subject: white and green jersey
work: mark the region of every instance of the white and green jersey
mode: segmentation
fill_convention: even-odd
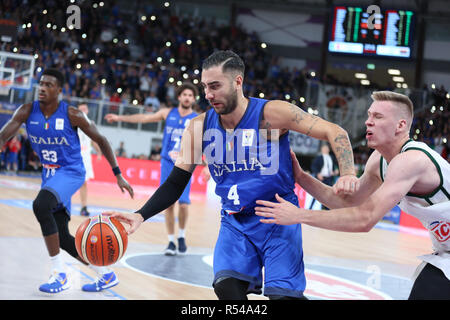
[[[439,154],[424,143],[409,140],[402,147],[401,152],[405,152],[409,150],[419,150],[423,152],[428,156],[435,166],[440,177],[440,184],[431,193],[424,195],[420,195],[409,193],[401,200],[399,207],[405,212],[419,219],[425,228],[429,231],[431,240],[433,245],[434,253],[419,257],[424,261],[428,262],[441,269],[450,280],[450,164]],[[388,163],[382,156],[380,159],[380,175],[383,181],[387,170]]]

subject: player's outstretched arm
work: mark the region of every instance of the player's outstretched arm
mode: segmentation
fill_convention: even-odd
[[[93,142],[97,143],[102,153],[105,157],[113,169],[113,172],[116,177],[118,185],[122,192],[126,191],[130,194],[131,198],[134,198],[134,193],[133,189],[129,184],[123,177],[118,166],[117,160],[113,151],[108,141],[104,135],[100,134],[94,122],[90,121],[85,114],[81,111],[73,107],[69,107],[69,118],[73,127],[77,127],[82,130],[85,134],[91,138]]]
[[[419,178],[425,171],[425,161],[420,158],[420,154],[415,155],[410,152],[398,155],[390,162],[384,183],[360,205],[351,207],[337,209],[316,211],[300,209],[277,195],[277,203],[273,202],[257,200],[257,204],[261,206],[255,208],[255,214],[265,218],[260,221],[264,223],[291,224],[295,224],[300,223],[336,231],[357,232],[367,232],[371,230],[375,224],[407,194]]]
[[[330,209],[354,206],[361,204],[380,186],[382,182],[379,176],[379,166],[380,156],[378,152],[374,151],[369,158],[365,168],[364,174],[358,179],[359,186],[355,192],[351,194],[336,194],[333,189],[334,188],[325,184],[305,171],[303,171],[293,151],[291,149],[291,156],[295,181],[297,183],[311,195],[321,203]]]
[[[119,115],[110,113],[105,115],[105,119],[108,123],[115,122],[141,123],[145,123],[158,122],[166,119],[169,112],[170,112],[170,108],[163,108],[154,113],[143,114],[123,115]]]
[[[22,124],[26,122],[31,112],[32,104],[28,103],[29,104],[24,104],[17,108],[10,120],[1,128],[0,133],[0,148],[13,136],[17,133],[20,128]]]
[[[344,129],[337,125],[321,118],[305,112],[297,106],[281,100],[275,100],[267,103],[264,112],[264,117],[267,123],[266,128],[286,130],[293,130],[317,139],[328,141],[335,155],[339,165],[340,177],[336,183],[336,193],[350,194],[356,191],[359,185],[355,173],[353,153],[350,141],[347,133]]]

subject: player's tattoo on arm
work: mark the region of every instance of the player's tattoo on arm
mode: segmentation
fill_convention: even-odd
[[[296,122],[294,123],[299,124],[300,122],[300,121],[304,120],[305,116],[307,113],[300,109],[300,108],[293,105],[289,105],[291,113],[291,121]]]
[[[352,148],[349,140],[347,134],[340,134],[334,139],[335,145],[335,151],[337,160],[339,164],[340,171],[340,175],[354,174],[354,162]]]
[[[306,134],[306,135],[310,135],[311,131],[316,124],[319,119],[318,117],[313,116],[313,120]]]
[[[270,140],[271,138],[271,130],[272,126],[271,123],[264,119],[261,120],[260,129],[260,133],[261,133],[263,138],[267,140]]]
[[[293,105],[290,105],[291,115],[292,116],[291,121],[295,122],[296,124],[300,124],[301,121],[306,120],[310,121],[311,123],[306,133],[304,134],[309,135],[312,131],[312,130],[317,123],[319,119],[319,117],[317,117],[304,111],[298,107]]]

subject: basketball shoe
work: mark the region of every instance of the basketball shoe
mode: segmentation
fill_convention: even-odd
[[[86,205],[85,207],[84,205],[80,211],[80,215],[83,216],[90,216],[89,210],[88,212]]]
[[[119,282],[114,272],[110,272],[102,275],[98,278],[97,278],[95,282],[88,284],[86,284],[82,286],[82,290],[88,292],[98,292],[112,287],[117,285]]]
[[[69,285],[66,273],[60,273],[54,272],[50,277],[47,283],[44,284],[39,287],[39,290],[43,292],[50,293],[57,293],[67,289],[71,286]]]
[[[179,239],[178,237],[178,253],[182,255],[186,253],[187,249],[187,248],[186,244],[185,239],[184,237],[180,237]]]
[[[165,250],[165,255],[169,256],[173,256],[176,255],[177,251],[176,253],[176,246],[174,242],[170,241],[167,248]]]

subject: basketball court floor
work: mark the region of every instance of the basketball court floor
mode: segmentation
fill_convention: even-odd
[[[38,290],[39,285],[47,281],[50,274],[49,258],[38,224],[32,212],[32,202],[40,187],[40,178],[0,174],[0,251],[2,255],[0,262],[0,300],[47,300],[52,299],[75,300],[216,300],[211,284],[213,279],[212,255],[220,224],[219,204],[217,198],[191,193],[191,204],[186,235],[188,250],[187,255],[170,257],[164,256],[163,252],[168,243],[163,214],[159,214],[143,224],[129,239],[128,248],[123,258],[113,266],[120,282],[117,286],[100,293],[86,293],[81,290],[82,285],[95,279],[95,273],[63,251],[63,255],[72,288],[56,295],[45,294]],[[417,256],[431,252],[431,242],[425,233],[411,229],[402,229],[388,223],[380,223],[369,233],[346,233],[323,230],[303,225],[303,244],[307,289],[304,294],[311,299],[344,300],[362,300],[407,299],[412,283],[412,277],[420,261]],[[133,186],[135,191],[135,200],[130,199],[128,194],[122,194],[117,185],[97,182],[89,182],[88,207],[92,216],[109,210],[132,212],[144,204],[154,190],[148,187]],[[80,203],[78,192],[72,199],[72,218],[69,225],[72,235],[85,218],[79,215]],[[250,295],[249,299],[258,300],[267,298],[261,295]]]

